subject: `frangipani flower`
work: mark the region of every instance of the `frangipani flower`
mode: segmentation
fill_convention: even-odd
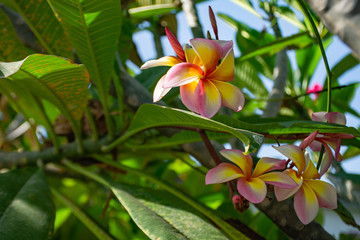
[[[191,47],[187,44],[183,50],[180,44],[172,33],[166,29],[167,36],[172,46],[178,57],[170,56],[166,56],[156,60],[151,60],[145,63],[141,68],[142,69],[159,66],[172,66],[169,70],[158,82],[155,88],[153,96],[154,102],[158,101],[170,91],[172,87],[180,87],[180,96],[183,103],[188,109],[201,115],[210,118],[215,115],[221,105],[231,108],[235,111],[239,111],[243,108],[245,100],[244,96],[240,89],[233,85],[227,82],[233,80],[234,74],[234,64],[233,41],[224,41],[196,38],[190,40]]]
[[[223,150],[219,152],[226,158],[236,164],[224,163],[219,164],[218,166],[208,171],[206,175],[206,184],[222,183],[237,179],[237,190],[244,198],[253,203],[259,203],[263,201],[267,192],[266,183],[284,188],[292,188],[297,186],[294,180],[286,174],[282,172],[269,172],[275,170],[280,170],[285,169],[286,161],[267,157],[261,158],[252,172],[253,164],[252,159],[250,155],[244,155],[240,150]]]
[[[341,154],[339,153],[341,144],[341,139],[347,139],[355,137],[351,134],[335,133],[323,133],[321,134],[317,134],[316,136],[310,145],[310,148],[314,151],[321,152],[321,146],[324,146],[325,153],[320,170],[320,175],[323,175],[327,171],[331,164],[334,157],[338,162],[342,160]],[[330,113],[322,112],[317,112],[312,114],[312,120],[315,121],[333,123],[344,125],[346,124],[346,119],[344,115],[340,113],[336,112],[328,112]],[[335,157],[332,153],[331,148],[335,151]]]
[[[275,195],[278,201],[281,201],[286,199],[294,194],[294,208],[297,215],[303,224],[308,224],[316,217],[319,207],[323,207],[331,209],[337,208],[337,196],[335,188],[329,183],[319,180],[321,176],[310,159],[298,146],[292,145],[283,145],[285,146],[273,147],[277,150],[291,160],[295,164],[297,171],[293,169],[288,169],[284,171],[289,176],[298,184],[298,186],[290,189],[285,189],[279,186],[275,186]]]

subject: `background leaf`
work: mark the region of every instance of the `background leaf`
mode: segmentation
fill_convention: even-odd
[[[1,174],[0,175],[0,203],[0,238],[4,240],[24,239],[45,240],[50,239],[53,229],[53,224],[55,215],[55,211],[50,192],[43,171],[32,168],[24,168],[26,169],[14,170]]]

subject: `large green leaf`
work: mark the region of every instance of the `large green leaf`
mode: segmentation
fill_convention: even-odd
[[[272,42],[262,46],[254,50],[249,52],[244,52],[239,59],[239,61],[243,61],[260,55],[272,55],[276,53],[285,48],[291,48],[289,49],[298,48],[303,48],[313,43],[313,39],[307,34],[309,33],[300,33],[287,37],[278,39]]]
[[[134,117],[127,134],[132,135],[149,128],[160,127],[169,127],[173,126],[182,127],[190,127],[208,130],[218,132],[224,132],[229,133],[238,138],[243,142],[247,151],[257,149],[261,144],[263,137],[262,135],[237,128],[230,127],[226,125],[190,112],[151,104],[144,104],[139,109]]]
[[[131,17],[136,18],[147,18],[155,16],[162,15],[170,13],[178,8],[178,5],[176,4],[171,3],[169,4],[158,4],[143,6],[139,7],[131,8],[128,10]]]
[[[279,137],[281,136],[279,135],[286,136],[297,134],[306,134],[314,132],[315,130],[319,130],[319,133],[346,133],[351,134],[357,137],[360,137],[360,133],[356,129],[352,127],[348,127],[341,125],[310,121],[274,121],[274,119],[262,119],[259,121],[250,123],[238,120],[229,116],[221,115],[219,116],[215,116],[214,120],[235,128],[239,128],[254,132],[263,134],[267,134]]]
[[[3,79],[13,81],[18,87],[30,92],[35,96],[45,99],[55,105],[65,116],[70,122],[77,137],[81,137],[81,133],[79,129],[78,122],[81,118],[87,102],[89,79],[88,73],[83,65],[74,64],[64,58],[48,55],[34,54],[21,61],[8,63],[4,63],[0,62],[0,87]]]
[[[26,168],[25,169],[15,170],[0,174],[0,231],[0,239],[5,240],[24,239],[45,240],[50,239],[53,230],[53,226],[55,215],[55,211],[50,192],[46,181],[45,176],[41,170]]]
[[[148,189],[116,183],[106,179],[66,160],[63,162],[67,167],[96,181],[111,188],[115,194],[130,214],[140,228],[153,239],[202,239],[206,236],[211,239],[224,239],[224,235],[210,224],[204,217],[209,219],[225,232],[232,239],[244,239],[244,235],[218,216],[211,210],[198,203],[182,192],[170,185],[138,169],[130,168],[107,159],[102,156],[93,156],[98,160],[111,166],[147,179],[166,191],[166,192],[153,189]],[[211,234],[216,237],[211,238]]]
[[[118,41],[121,28],[121,8],[119,0],[105,0],[101,1],[95,0],[48,0],[51,6],[56,13],[56,16],[70,37],[70,41],[75,48],[77,54],[88,70],[93,81],[99,89],[101,94],[105,95],[112,73]]]
[[[202,217],[200,213],[176,197],[164,191],[157,190],[122,184],[112,184],[111,187],[115,195],[131,216],[134,221],[144,233],[152,239],[220,239],[228,239],[223,233],[216,228],[207,220]]]
[[[0,77],[0,87],[2,78],[15,82],[18,86],[26,89],[35,95],[45,99],[54,104],[61,111],[66,115],[78,121],[82,116],[83,111],[87,103],[87,90],[89,83],[89,76],[84,66],[72,63],[64,58],[54,56],[38,54],[34,54],[21,61],[8,63],[0,62],[0,75],[2,71],[3,77]]]
[[[30,54],[30,52],[22,43],[19,39],[16,34],[16,32],[11,22],[7,16],[2,9],[1,7],[0,10],[0,30],[1,34],[0,43],[0,61],[15,61],[23,59]]]
[[[72,51],[72,47],[69,41],[68,37],[64,32],[61,26],[55,17],[54,14],[46,0],[29,1],[23,0],[9,0],[11,6],[19,13],[20,13],[37,38],[39,42],[45,49],[47,53],[64,57],[71,59],[74,59],[74,55]]]

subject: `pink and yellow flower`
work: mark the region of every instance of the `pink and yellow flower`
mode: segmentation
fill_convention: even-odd
[[[154,91],[153,98],[154,102],[158,101],[170,91],[172,87],[180,87],[180,96],[183,103],[188,109],[201,115],[210,118],[215,115],[221,105],[231,108],[235,111],[239,111],[243,108],[245,100],[244,96],[240,89],[233,85],[226,82],[233,81],[234,73],[234,64],[233,41],[224,41],[196,38],[190,40],[191,46],[187,45],[183,49],[175,37],[170,31],[166,29],[167,36],[178,57],[166,56],[156,60],[151,60],[145,63],[140,69],[144,69],[159,66],[171,66],[169,70],[158,82]]]
[[[342,160],[341,154],[339,153],[341,144],[341,139],[345,139],[354,138],[354,136],[350,134],[336,133],[324,133],[320,134],[316,134],[316,136],[309,146],[314,151],[321,152],[321,147],[323,144],[325,152],[324,158],[320,167],[320,175],[322,175],[327,171],[331,164],[334,157],[338,161]],[[333,123],[342,125],[346,125],[346,119],[344,115],[340,113],[336,112],[328,112],[330,113],[322,112],[317,112],[312,114],[312,120],[315,121]],[[335,157],[333,154],[331,148],[335,151]]]
[[[277,150],[291,160],[298,170],[290,169],[283,171],[289,176],[298,184],[298,186],[290,189],[285,189],[280,186],[275,186],[275,195],[278,201],[285,200],[294,194],[294,208],[297,215],[303,224],[307,224],[314,220],[318,212],[319,207],[323,207],[331,209],[337,208],[337,196],[335,188],[330,184],[320,180],[321,176],[308,156],[304,154],[303,150],[299,147],[294,145],[283,145],[285,146],[273,147]]]
[[[280,170],[284,169],[286,165],[286,161],[267,157],[261,158],[257,164],[254,170],[252,170],[253,166],[253,162],[250,155],[244,155],[244,153],[238,150],[223,150],[219,152],[227,159],[236,164],[236,165],[229,163],[222,163],[207,172],[206,177],[206,184],[222,183],[237,179],[237,190],[244,198],[253,203],[259,203],[263,201],[266,196],[267,190],[266,183],[284,188],[292,188],[297,186],[296,182],[286,174],[282,172],[269,172],[275,170]]]

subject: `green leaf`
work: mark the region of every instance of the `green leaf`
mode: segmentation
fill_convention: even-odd
[[[46,49],[47,53],[64,57],[71,59],[74,59],[74,55],[72,51],[72,47],[69,41],[68,37],[64,32],[61,26],[55,17],[54,14],[46,0],[29,1],[15,0],[11,0],[11,6],[15,8],[18,13],[20,13],[42,46]]]
[[[251,1],[247,0],[230,0],[235,3],[244,9],[256,16],[260,18],[262,18],[262,17],[253,7]]]
[[[178,201],[182,202],[184,206],[192,207],[191,213],[199,212],[205,216],[213,222],[233,239],[244,239],[244,235],[213,213],[213,211],[203,206],[192,199],[182,192],[160,180],[148,174],[143,171],[127,167],[123,165],[108,160],[102,156],[93,156],[98,160],[109,165],[144,178],[156,184],[160,187],[168,192],[161,201],[166,201],[167,198],[179,199]],[[134,209],[139,208],[139,212],[150,215],[151,220],[159,224],[163,224],[162,229],[171,229],[171,226],[167,225],[161,214],[150,214],[152,211],[150,206],[142,206],[141,202],[123,188],[124,185],[115,184],[111,181],[106,180],[100,176],[68,161],[64,161],[64,164],[71,169],[88,177],[102,184],[110,187],[114,192],[118,190],[117,195],[121,194],[120,198],[126,198],[124,206],[128,209],[128,204],[135,203],[130,208]],[[202,228],[192,228],[198,222],[191,222],[190,224],[191,231],[197,234]],[[134,217],[133,213],[130,213],[132,218],[143,223],[146,219],[143,219],[144,215]],[[174,219],[179,223],[173,223],[174,220],[169,221],[168,223],[175,225],[181,223],[183,218],[181,217]],[[181,236],[176,229],[175,233],[173,230],[169,233],[177,236]],[[178,209],[185,217],[187,213],[181,209]],[[153,228],[156,233],[159,233],[159,226],[158,224],[157,228]],[[151,202],[160,208],[160,204],[155,202]],[[198,215],[198,217],[208,224],[202,217]],[[217,232],[216,229],[211,229],[213,233]],[[151,192],[155,192],[157,190],[151,190],[150,195],[151,197]],[[175,207],[174,212],[180,207]],[[164,238],[167,239],[179,239],[177,238]],[[164,205],[172,206],[171,203]],[[138,194],[142,194],[140,190]],[[167,211],[171,210],[167,207]],[[162,235],[159,236],[161,240]],[[133,189],[134,192],[137,189]],[[182,236],[180,239],[184,239]],[[185,224],[187,224],[185,220]]]
[[[139,109],[134,117],[127,134],[132,135],[149,128],[160,127],[164,126],[169,127],[173,126],[188,127],[203,129],[211,131],[220,132],[224,132],[229,133],[238,138],[245,144],[246,151],[257,149],[260,145],[264,136],[258,134],[237,128],[230,127],[221,123],[215,121],[198,115],[187,111],[164,107],[156,105],[150,104],[143,104]]]
[[[0,73],[2,73],[4,77],[0,77],[0,86],[1,86],[3,78],[14,82],[18,87],[30,92],[34,95],[44,99],[52,103],[61,111],[71,124],[75,134],[79,140],[81,137],[81,131],[78,123],[80,120],[87,103],[89,79],[88,73],[83,65],[74,64],[64,58],[48,55],[34,54],[21,61],[9,63],[4,63],[0,62]]]
[[[120,1],[116,0],[108,0],[104,1],[92,0],[82,1],[84,0],[48,0],[51,6],[56,13],[58,19],[70,37],[70,41],[75,48],[77,54],[88,70],[92,79],[101,92],[100,94],[105,94],[112,74],[117,44],[121,29],[121,10]]]
[[[35,95],[45,99],[52,103],[67,116],[76,120],[80,120],[84,109],[87,103],[87,90],[89,83],[89,77],[86,70],[83,65],[74,64],[63,58],[54,56],[38,54],[33,54],[21,61],[8,63],[0,62],[0,72],[2,72],[5,77],[0,77],[0,86],[3,78],[13,81],[15,83],[19,86],[29,91]]]
[[[1,7],[0,10],[0,29],[1,33],[0,44],[0,61],[15,61],[23,59],[30,54],[30,52],[23,44],[19,39],[17,36],[16,32],[11,22],[7,16],[2,9]]]
[[[45,240],[50,239],[52,234],[55,215],[55,209],[52,201],[50,192],[43,172],[34,168],[23,168],[25,169],[15,170],[0,174],[0,203],[0,238],[3,240],[28,239]]]
[[[155,16],[167,14],[172,12],[172,11],[178,9],[177,4],[153,4],[155,5],[150,5],[132,8],[131,7],[128,11],[131,17],[134,18],[149,18]]]
[[[212,225],[209,221],[202,218],[200,213],[176,197],[164,191],[121,184],[111,184],[111,188],[115,195],[131,216],[134,221],[144,233],[152,239],[205,239],[209,238],[220,239],[227,239],[224,234]]]
[[[254,50],[249,52],[244,52],[239,59],[240,62],[254,57],[256,56],[265,55],[272,55],[276,53],[285,48],[293,49],[294,48],[303,48],[313,43],[313,39],[307,34],[309,33],[300,33],[287,37],[278,39],[268,44],[262,46]]]
[[[360,63],[358,59],[357,59],[350,53],[338,62],[331,70],[335,79],[332,80],[334,80],[338,78],[344,73],[352,68],[356,66]]]
[[[277,6],[273,5],[272,7],[276,16],[283,18],[286,21],[302,30],[306,30],[306,28],[303,22],[301,22],[294,12],[288,7],[286,6]]]
[[[59,192],[53,188],[51,190],[54,196],[63,204],[70,209],[75,216],[99,239],[104,240],[112,240],[113,238],[107,233],[95,222],[84,212],[77,206]]]
[[[238,58],[236,60],[234,78],[234,84],[239,87],[241,88],[245,87],[246,88],[252,93],[256,96],[259,97],[268,96],[268,92],[262,81],[258,75],[258,69],[249,61],[244,61],[240,63]]]
[[[341,125],[326,123],[317,122],[311,121],[277,121],[273,123],[274,119],[262,119],[255,123],[251,123],[238,120],[231,117],[223,115],[214,116],[214,120],[222,123],[234,128],[239,128],[258,133],[264,134],[268,134],[279,137],[280,135],[285,136],[297,134],[305,134],[314,132],[315,130],[319,130],[319,133],[347,133],[359,137],[360,133],[356,129],[352,127],[348,127]],[[263,121],[263,123],[260,122]]]

